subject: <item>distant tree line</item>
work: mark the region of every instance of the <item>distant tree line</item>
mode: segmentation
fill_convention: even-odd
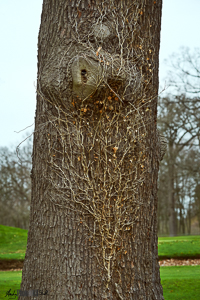
[[[184,49],[177,55],[173,56],[170,61],[171,65],[170,85],[174,87],[173,94],[168,94],[159,98],[158,127],[161,132],[167,139],[167,152],[161,164],[160,169],[158,183],[158,231],[159,235],[175,235],[196,233],[200,233],[200,125],[200,50],[196,49],[192,55],[188,49]],[[30,176],[31,168],[31,161],[32,143],[29,138],[20,148],[18,156],[15,149],[11,150],[5,147],[0,149],[0,223],[5,225],[19,227],[28,229],[31,192],[31,180]],[[196,223],[196,231],[191,231],[192,223]]]
[[[199,140],[200,136],[200,120],[199,99],[195,98],[190,98],[183,95],[173,96],[171,95],[160,99],[159,127],[161,132],[166,137],[168,145],[167,152],[160,167],[158,186],[159,187],[158,194],[158,218],[159,220],[158,225],[159,233],[173,236],[179,234],[191,234],[191,229],[192,221],[198,223],[199,228],[196,233],[200,231],[200,158]]]
[[[190,53],[189,49],[183,48],[180,53],[172,56],[170,62],[171,71],[169,80],[173,93],[159,99],[158,128],[167,139],[168,147],[167,152],[160,167],[158,186],[159,186],[158,195],[159,202],[158,209],[158,228],[159,234],[164,234],[173,236],[179,234],[191,234],[192,224],[196,223],[196,229],[193,233],[200,233],[200,138],[200,49],[195,49],[194,53]]]
[[[28,230],[29,220],[30,205],[31,193],[31,180],[30,176],[31,168],[31,163],[32,143],[29,138],[18,150],[15,148],[12,150],[6,147],[0,147],[0,223],[4,225],[23,228]]]

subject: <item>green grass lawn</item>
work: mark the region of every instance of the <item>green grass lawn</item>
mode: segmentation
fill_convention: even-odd
[[[0,225],[0,259],[16,259],[20,260],[25,258],[25,254],[27,242],[27,233],[28,231],[23,229],[6,226]]]
[[[164,295],[165,300],[199,300],[200,298],[200,266],[172,266],[170,267],[161,267],[160,270],[161,278],[161,282],[163,287]]]
[[[183,257],[181,258],[187,257],[189,258],[200,257],[200,236],[181,236],[177,237],[160,237],[158,240],[158,250],[159,258],[172,258]],[[0,259],[17,259],[19,260],[24,259],[25,255],[27,240],[27,230],[11,227],[0,225]]]
[[[165,300],[200,300],[200,266],[178,266],[176,267],[161,267],[161,280],[163,287]],[[189,257],[193,258],[199,256],[200,258],[200,236],[180,236],[178,237],[162,237],[158,239],[158,252],[160,258],[166,258]],[[24,260],[27,241],[27,230],[0,225],[0,259],[9,259]],[[11,289],[11,293],[16,292],[20,288],[21,276],[21,271],[9,271],[5,272],[0,272],[0,299],[8,299],[5,293]]]
[[[17,300],[18,297],[10,297],[6,296],[6,292],[10,290],[11,290],[10,293],[17,293],[17,289],[20,289],[20,285],[21,281],[22,273],[21,271],[1,271],[0,274],[0,300],[7,299],[15,299]]]
[[[200,300],[200,266],[180,266],[176,267],[160,267],[161,273],[161,280],[163,287],[165,300]],[[9,271],[5,272],[0,272],[0,300],[8,298],[8,297],[5,298],[6,292],[11,289],[11,293],[17,292],[17,289],[20,289],[21,275],[21,271]]]
[[[177,237],[162,237],[158,239],[158,250],[159,258],[175,258],[179,257],[184,258],[184,257],[191,258],[200,257],[200,236],[181,236]]]

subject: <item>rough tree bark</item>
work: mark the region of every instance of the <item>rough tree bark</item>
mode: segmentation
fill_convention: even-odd
[[[38,81],[37,105],[34,140],[32,180],[32,198],[27,249],[23,270],[21,290],[48,290],[47,295],[37,298],[60,299],[163,299],[159,270],[157,244],[157,179],[159,164],[161,157],[161,142],[156,130],[158,81],[158,63],[162,0],[108,1],[44,0],[38,46]]]

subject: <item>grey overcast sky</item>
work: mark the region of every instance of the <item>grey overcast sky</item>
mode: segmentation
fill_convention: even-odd
[[[36,104],[36,93],[34,83],[36,84],[37,72],[37,40],[40,22],[42,7],[42,0],[22,0],[18,1],[14,0],[0,0],[0,38],[1,42],[0,53],[0,146],[17,146],[23,139],[25,132],[33,132],[34,125],[21,133],[18,134],[14,131],[19,131],[34,123],[35,110]],[[160,83],[163,87],[167,73],[167,68],[164,62],[173,52],[178,52],[182,46],[189,47],[192,51],[196,48],[200,46],[199,29],[200,31],[200,0],[163,0],[160,58]]]

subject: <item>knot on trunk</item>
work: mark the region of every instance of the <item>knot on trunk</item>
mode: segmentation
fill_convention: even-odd
[[[133,101],[132,97],[130,97],[130,94],[134,94],[140,86],[141,80],[139,73],[136,69],[136,66],[125,60],[118,55],[112,55],[106,52],[100,47],[99,48],[96,53],[83,53],[75,57],[72,66],[72,70],[73,90],[74,94],[82,98],[83,100],[87,98],[97,91],[106,86],[110,87],[113,83],[123,85],[123,98],[127,101]]]

